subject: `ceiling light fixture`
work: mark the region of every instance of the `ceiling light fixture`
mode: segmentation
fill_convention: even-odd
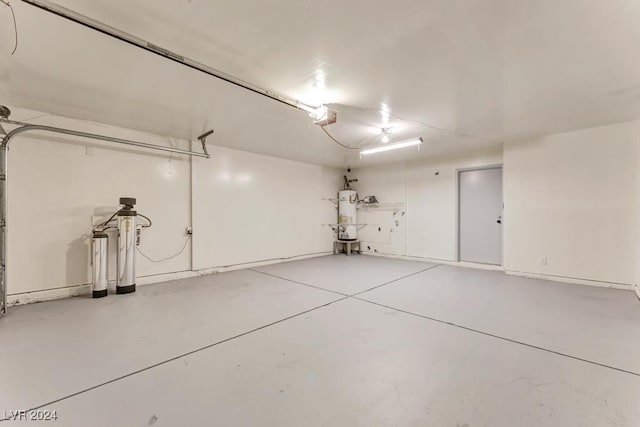
[[[323,105],[322,105],[316,109],[309,111],[309,117],[313,118],[313,124],[321,126],[326,126],[335,123],[337,120],[337,115],[336,111],[329,108]]]
[[[386,103],[382,103],[381,106],[381,111],[380,111],[382,119],[382,123],[385,125],[389,123],[390,113],[389,107]]]
[[[418,146],[423,143],[423,139],[421,137],[413,139],[393,144],[374,148],[361,151],[360,154],[363,155],[368,155],[393,150],[405,148],[413,146]]]
[[[322,105],[321,106],[316,108],[309,111],[309,117],[310,117],[316,121],[320,121],[326,119],[328,113],[328,109],[326,106]]]
[[[380,131],[381,138],[381,142],[384,144],[388,143],[390,140],[389,136],[392,132],[392,128],[381,128]]]

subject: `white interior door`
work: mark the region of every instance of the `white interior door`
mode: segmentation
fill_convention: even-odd
[[[502,183],[502,167],[497,168],[463,171],[459,172],[459,257],[461,261],[502,265],[502,218],[503,206]]]

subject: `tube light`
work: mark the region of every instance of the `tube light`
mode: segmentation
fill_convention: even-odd
[[[360,154],[362,155],[366,155],[378,153],[398,149],[400,149],[413,146],[417,146],[423,143],[423,139],[420,137],[418,138],[409,140],[389,145],[383,146],[361,151]]]

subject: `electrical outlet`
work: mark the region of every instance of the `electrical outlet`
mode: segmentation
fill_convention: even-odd
[[[193,228],[191,226],[187,226],[189,227],[186,227],[186,234],[188,235],[192,235],[193,233]]]
[[[547,265],[547,257],[541,257],[540,262],[541,265]]]

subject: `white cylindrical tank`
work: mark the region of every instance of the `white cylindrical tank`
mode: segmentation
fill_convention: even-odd
[[[116,285],[116,294],[123,294],[135,292],[136,288],[135,261],[136,239],[136,211],[127,210],[123,210],[118,213],[119,244],[117,258],[117,267],[118,273]]]
[[[92,239],[93,256],[92,265],[93,274],[92,291],[93,298],[98,298],[107,296],[108,292],[108,235],[103,232],[98,231],[94,231]]]
[[[136,224],[137,220],[137,212],[133,209],[136,203],[136,199],[128,197],[121,197],[119,202],[123,207],[117,212],[118,228],[117,278],[116,283],[116,294],[125,294],[135,292],[136,288],[135,258],[137,230]]]
[[[342,190],[338,192],[338,240],[357,240],[357,204],[358,196],[356,190]]]

